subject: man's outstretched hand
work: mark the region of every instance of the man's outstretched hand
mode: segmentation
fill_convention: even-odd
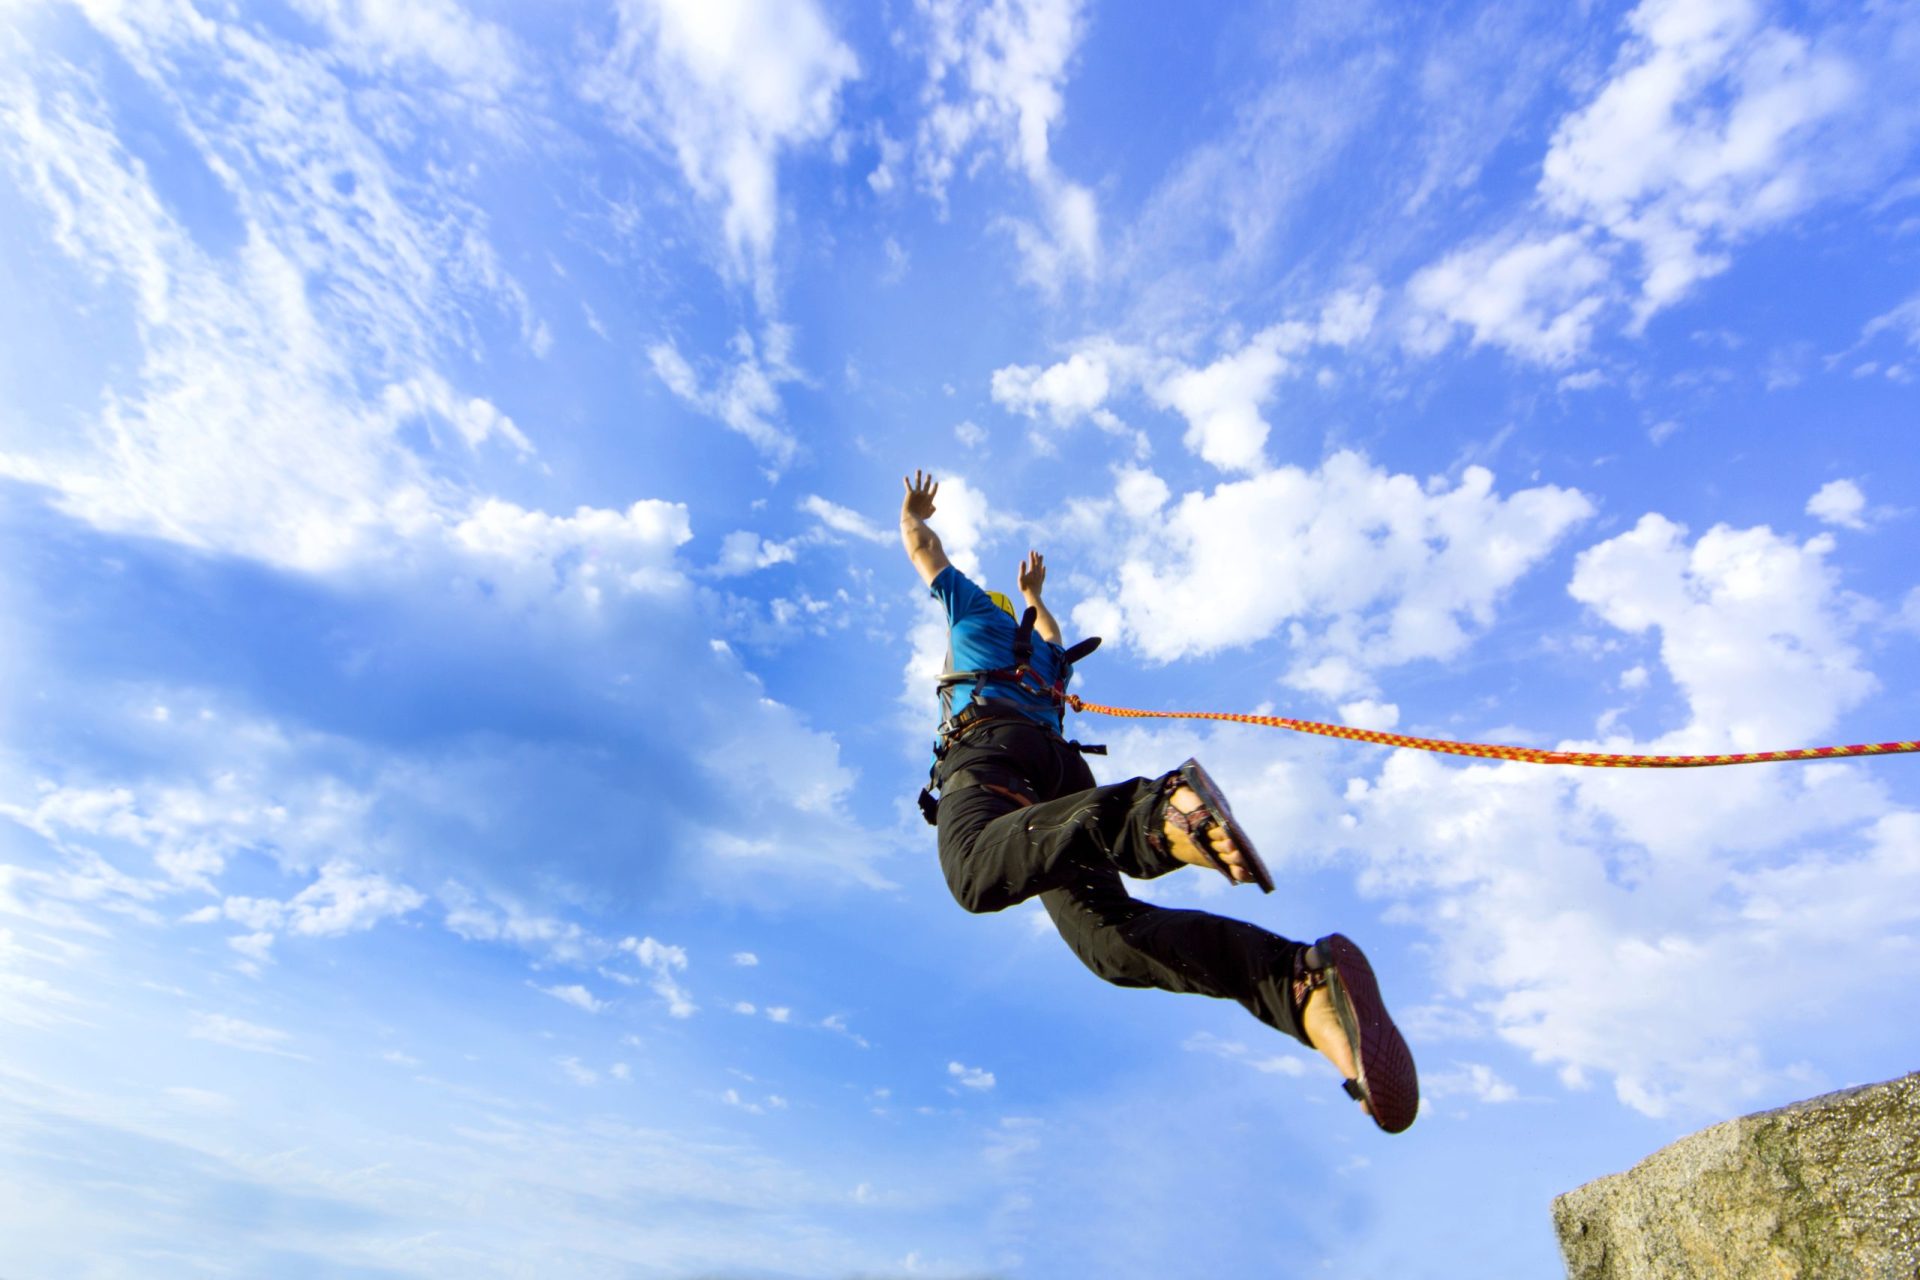
[[[1026,558],[1021,561],[1017,577],[1018,586],[1023,596],[1028,598],[1030,603],[1036,601],[1043,591],[1046,575],[1046,569],[1043,556],[1036,550],[1030,550]]]
[[[939,487],[932,476],[916,470],[911,479],[902,478],[907,491],[902,504],[902,516],[924,521],[935,513],[935,496]]]

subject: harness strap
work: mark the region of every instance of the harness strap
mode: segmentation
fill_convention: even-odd
[[[1102,642],[1101,637],[1094,636],[1083,639],[1064,651],[1064,665],[1070,666],[1095,651]]]

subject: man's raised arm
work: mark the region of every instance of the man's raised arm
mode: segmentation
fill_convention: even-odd
[[[1036,550],[1031,550],[1018,569],[1017,581],[1025,602],[1036,610],[1036,631],[1042,639],[1055,644],[1063,643],[1062,634],[1055,619],[1042,599],[1046,570],[1043,556]]]
[[[916,471],[912,479],[902,479],[906,489],[900,516],[901,533],[906,552],[925,583],[929,585],[950,564],[939,538],[925,522],[935,511],[934,500],[938,487],[932,476]]]

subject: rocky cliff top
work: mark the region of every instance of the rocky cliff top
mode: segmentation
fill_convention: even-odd
[[[1555,1199],[1552,1214],[1573,1280],[1920,1280],[1920,1072],[1887,1082],[1850,1089],[1718,1124],[1668,1145],[1624,1173],[1601,1178]]]

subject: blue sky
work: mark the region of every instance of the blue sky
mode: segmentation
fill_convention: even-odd
[[[771,1277],[1552,1274],[1549,1198],[1715,1119],[1916,1067],[1909,994],[1920,977],[1920,781],[1909,758],[1659,775],[1475,764],[1246,728],[1077,722],[1105,777],[1158,773],[1196,752],[1224,783],[1282,884],[1264,899],[1195,873],[1141,887],[1155,901],[1234,913],[1296,938],[1342,929],[1369,948],[1422,1065],[1426,1110],[1400,1139],[1365,1126],[1320,1063],[1225,1004],[1110,988],[1080,969],[1035,907],[970,918],[949,900],[917,812],[941,630],[893,528],[903,471],[943,477],[937,528],[958,563],[1001,591],[1037,546],[1068,631],[1106,637],[1079,690],[1122,706],[1256,710],[1453,738],[1652,752],[1766,749],[1911,737],[1920,725],[1915,372],[1920,372],[1920,17],[1900,4],[1206,5],[1161,13],[1057,0],[275,3],[10,0],[0,9],[0,1263],[10,1275]]]

